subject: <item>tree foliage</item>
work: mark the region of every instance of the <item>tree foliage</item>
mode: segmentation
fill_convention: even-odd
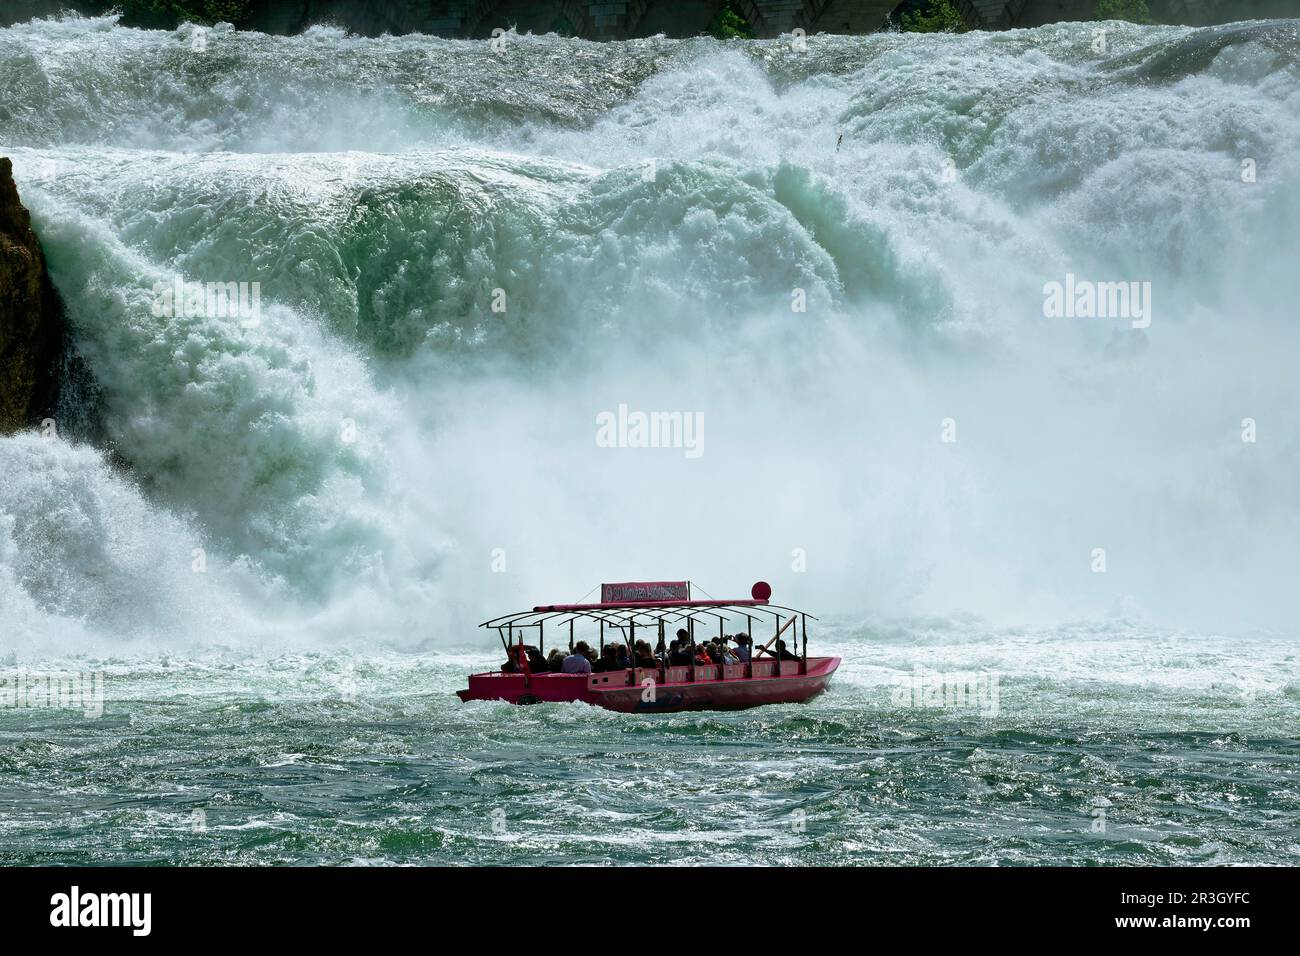
[[[1151,16],[1147,0],[1098,0],[1095,15],[1096,20],[1122,20],[1140,24],[1150,24],[1154,22]]]
[[[159,29],[171,29],[186,21],[209,25],[224,21],[239,26],[243,25],[249,16],[251,0],[121,0],[115,5],[121,12],[123,25]]]
[[[707,31],[710,35],[718,39],[753,39],[756,35],[754,29],[732,3],[728,2],[718,12],[708,26]]]
[[[911,11],[902,13],[900,17],[900,29],[905,32],[939,33],[937,32],[956,33],[965,32],[969,29],[951,0],[929,0],[926,4]]]

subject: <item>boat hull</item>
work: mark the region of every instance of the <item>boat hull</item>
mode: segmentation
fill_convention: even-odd
[[[468,689],[457,692],[461,700],[501,700],[516,704],[578,701],[616,711],[634,713],[676,712],[694,710],[738,710],[769,704],[806,702],[826,690],[841,658],[809,658],[807,662],[785,662],[779,670],[774,661],[762,661],[752,665],[642,669],[587,675],[551,674],[524,675],[512,673],[492,672],[470,675]]]

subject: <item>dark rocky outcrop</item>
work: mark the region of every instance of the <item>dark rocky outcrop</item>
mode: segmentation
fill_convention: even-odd
[[[118,9],[124,25],[169,30],[185,18],[209,24],[225,19],[239,28],[275,34],[294,34],[318,23],[333,23],[367,36],[416,32],[447,37],[484,38],[495,28],[517,27],[520,32],[557,32],[594,40],[645,37],[662,32],[669,37],[689,37],[705,33],[724,6],[745,21],[757,37],[774,37],[798,27],[814,33],[866,34],[880,29],[907,9],[916,9],[923,0],[0,0],[0,27],[68,9],[94,16]],[[1093,20],[1098,10],[1098,0],[951,0],[968,29],[991,29],[1034,26],[1064,20]],[[1248,19],[1300,16],[1300,0],[1148,0],[1149,12],[1156,22],[1199,26]]]
[[[31,228],[29,214],[19,198],[9,158],[0,158],[0,435],[39,424],[42,419],[54,413],[65,338],[62,308],[50,279],[38,239]]]
[[[18,23],[23,23],[35,18],[42,18],[59,15],[65,12],[74,12],[88,16],[103,15],[113,8],[110,0],[0,0],[0,27],[6,27]]]

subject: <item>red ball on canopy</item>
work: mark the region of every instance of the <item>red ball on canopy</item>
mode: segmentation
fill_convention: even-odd
[[[771,587],[767,582],[759,581],[752,586],[751,593],[753,599],[757,601],[766,601],[771,597],[772,591]]]

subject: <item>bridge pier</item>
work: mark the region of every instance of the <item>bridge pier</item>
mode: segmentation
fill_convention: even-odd
[[[737,5],[745,15],[760,38],[773,38],[789,32],[797,26],[801,26],[805,4],[805,0],[742,0]]]
[[[448,37],[467,36],[477,15],[481,15],[481,11],[475,8],[484,5],[478,0],[443,0],[443,2],[429,5],[430,15],[426,18],[424,30],[429,33]]]
[[[993,30],[1010,28],[1018,19],[1030,0],[963,0],[959,7],[967,25],[973,29]]]
[[[588,4],[588,34],[586,38],[595,40],[614,39],[624,39],[636,35],[636,28],[647,6],[647,0],[591,0]]]

